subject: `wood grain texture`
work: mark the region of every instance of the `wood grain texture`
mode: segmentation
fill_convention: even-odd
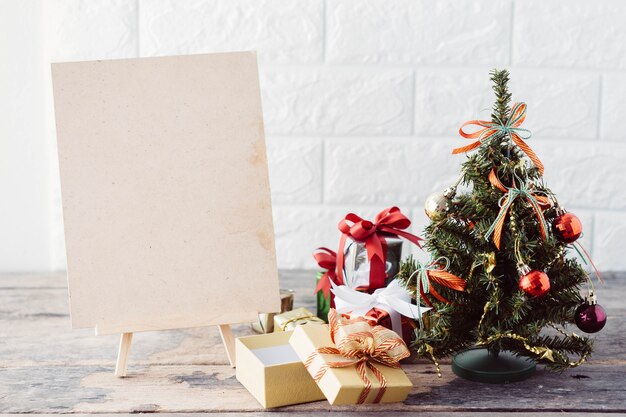
[[[268,411],[246,412],[212,412],[204,413],[200,412],[188,413],[158,413],[162,417],[261,417],[267,417],[268,415],[294,415],[292,412],[288,414],[280,410],[266,410]],[[435,412],[420,412],[418,417],[440,417],[444,416],[455,417],[500,417],[504,414],[501,412],[468,412],[464,411],[458,412],[453,411],[449,412]],[[507,412],[506,416],[519,417],[563,417],[564,415],[568,417],[587,417],[591,415],[603,415],[601,414],[591,414],[588,412],[558,412]],[[333,412],[333,416],[358,417],[365,415],[375,415],[379,417],[414,416],[416,415],[414,410],[408,411],[380,411],[372,412],[350,411],[341,411]],[[302,417],[319,417],[320,413],[316,411],[299,411],[296,415]],[[131,414],[107,413],[99,414],[100,417],[119,417],[124,415],[129,416]],[[37,414],[33,413],[28,415],[32,417],[47,417],[56,416],[59,414]],[[610,413],[610,417],[626,417],[626,413]],[[77,417],[90,416],[93,414],[85,413],[76,413],[71,415]],[[5,417],[23,417],[23,414],[1,414]]]
[[[236,380],[225,353],[216,327],[134,334],[127,379],[116,378],[113,373],[119,336],[96,336],[90,331],[70,329],[66,284],[63,276],[0,276],[0,413],[30,413],[47,414],[70,413],[125,413],[148,412],[173,413],[202,413],[256,416],[263,411],[257,402]],[[404,366],[414,388],[405,403],[397,404],[333,407],[324,401],[283,408],[277,411],[307,416],[330,410],[357,417],[356,413],[375,413],[380,416],[409,412],[413,415],[499,415],[506,410],[525,416],[557,414],[562,411],[584,415],[591,413],[626,413],[626,388],[623,383],[626,372],[626,351],[625,347],[626,311],[622,301],[626,295],[626,274],[606,274],[607,284],[599,290],[599,301],[610,312],[606,328],[596,336],[596,348],[592,360],[584,366],[557,375],[540,368],[533,378],[523,382],[501,386],[477,384],[456,378],[450,369],[448,360],[442,367],[443,377],[438,379],[431,364],[426,361]],[[313,307],[313,272],[289,272],[281,277],[282,287],[296,290],[295,306]],[[251,333],[249,325],[232,326],[235,336]]]

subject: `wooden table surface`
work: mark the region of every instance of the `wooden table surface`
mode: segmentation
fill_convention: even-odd
[[[229,365],[216,328],[204,328],[135,334],[129,364],[129,377],[121,379],[113,375],[118,343],[117,336],[94,336],[93,330],[71,330],[65,276],[0,276],[0,414],[27,413],[35,414],[84,413],[203,413],[254,416],[264,411],[235,378],[234,371]],[[439,379],[428,361],[404,367],[415,387],[405,402],[396,404],[332,407],[324,401],[281,408],[277,412],[319,417],[320,412],[332,411],[355,416],[360,414],[395,415],[405,412],[422,417],[450,415],[499,416],[506,410],[519,415],[560,415],[563,411],[582,416],[594,413],[626,416],[626,306],[626,273],[606,273],[606,284],[598,290],[599,301],[608,310],[609,318],[605,329],[596,335],[596,348],[591,361],[581,367],[557,375],[539,367],[535,376],[523,382],[499,386],[468,382],[453,375],[447,360],[442,366],[443,376]],[[296,306],[313,306],[313,272],[286,272],[281,275],[281,287],[297,290]],[[251,333],[248,324],[234,327],[237,336]]]

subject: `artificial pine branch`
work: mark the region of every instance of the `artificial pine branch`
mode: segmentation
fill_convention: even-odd
[[[493,69],[490,73],[496,98],[493,108],[492,115],[492,121],[497,122],[499,120],[504,123],[508,120],[510,113],[510,106],[511,94],[508,89],[509,73],[507,70],[497,70]]]

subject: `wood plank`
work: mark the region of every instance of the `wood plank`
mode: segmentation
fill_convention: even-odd
[[[69,306],[65,278],[60,275],[46,276],[18,276],[0,277],[0,284],[5,283],[0,295],[0,367],[38,365],[62,365],[68,363],[75,365],[95,365],[108,366],[114,362],[118,348],[119,336],[115,335],[95,336],[92,329],[72,330],[69,315]],[[131,364],[143,365],[154,364],[228,364],[228,359],[216,327],[212,327],[152,332],[139,332],[134,334],[134,342],[130,357]],[[296,288],[296,304],[300,306],[313,303],[312,289],[301,290],[296,278],[288,288]],[[249,324],[230,326],[236,337],[251,334]],[[41,346],[47,346],[42,351]]]
[[[25,288],[33,288],[37,289],[46,288],[62,288],[67,290],[67,277],[65,273],[33,274],[8,274],[0,275],[0,289]]]
[[[0,402],[0,413],[125,413],[148,412],[231,412],[262,411],[261,407],[235,378],[233,369],[226,365],[160,366],[135,367],[129,377],[121,379],[113,375],[113,368],[83,366],[10,368],[0,370],[0,380],[12,382],[0,390],[0,398],[10,400]],[[305,411],[425,411],[530,411],[534,410],[592,412],[626,412],[626,387],[623,382],[626,366],[597,365],[556,375],[540,369],[534,377],[523,382],[501,386],[479,384],[456,378],[446,364],[443,368],[443,378],[436,378],[430,366],[412,365],[404,367],[415,387],[405,403],[378,405],[346,406],[331,406],[325,401],[282,408],[282,411],[296,412]]]
[[[268,411],[249,411],[251,412],[217,413],[212,412],[206,413],[159,413],[159,417],[268,417]],[[502,417],[503,412],[482,412],[478,413],[473,411],[423,411],[419,413],[419,417]],[[394,411],[376,410],[374,411],[341,411],[333,412],[333,417],[359,417],[363,415],[381,417],[390,417],[400,415],[415,416],[415,410],[405,411]],[[506,417],[562,417],[566,413],[560,412],[512,412],[506,411]],[[586,412],[568,412],[566,417],[586,417],[590,415],[606,415],[605,411],[588,411]],[[136,417],[137,413],[105,413],[97,415],[101,417]],[[301,411],[296,414],[302,417],[321,417],[318,411]],[[47,417],[58,416],[58,414],[29,414],[29,417]],[[24,417],[24,414],[0,414],[2,417]],[[75,413],[71,417],[82,417],[93,416],[93,414],[81,413]],[[626,413],[611,413],[610,417],[626,417]]]
[[[94,336],[93,330],[71,330],[66,289],[24,287],[0,291],[0,366],[61,365],[65,363],[108,366],[114,362],[118,346],[118,336]],[[214,327],[155,332],[136,332],[130,362],[138,365],[159,364],[227,364],[228,360],[222,345],[219,334]],[[621,301],[626,292],[618,279],[607,279],[607,285],[601,289],[600,301],[608,310],[609,318],[606,328],[596,335],[596,347],[591,363],[611,363],[624,358],[626,350],[626,311]],[[313,284],[312,273],[293,273],[283,277],[284,287],[296,290],[295,306],[310,306],[314,301],[312,293]],[[232,326],[235,336],[250,334],[249,325]]]
[[[67,413],[200,412],[257,413],[262,409],[236,380],[215,327],[158,332],[136,333],[130,357],[130,377],[122,380],[113,375],[118,336],[95,336],[91,330],[71,330],[64,278],[57,276],[34,276],[29,278],[22,277],[0,278],[0,413]],[[626,296],[626,274],[605,275],[607,284],[599,289],[600,301],[610,313],[606,328],[596,336],[596,350],[590,364],[556,375],[540,369],[531,380],[504,386],[483,385],[458,379],[451,372],[448,365],[443,365],[443,378],[436,378],[432,365],[425,361],[405,367],[416,387],[405,403],[381,406],[333,407],[332,411],[391,413],[402,412],[443,414],[448,412],[471,413],[510,410],[530,413],[534,411],[603,412],[626,412],[626,394],[623,382],[626,366],[626,311],[621,302]],[[314,281],[312,272],[295,272],[281,276],[282,287],[296,290],[296,306],[310,306],[314,303],[312,291]],[[332,409],[325,401],[280,409],[284,411],[310,414]],[[250,334],[249,324],[233,327],[235,335]]]
[[[232,413],[159,413],[159,417],[268,417],[268,411],[252,411],[240,413],[236,412]],[[419,413],[419,417],[502,417],[503,412],[482,412],[478,413],[471,411],[428,411]],[[358,417],[362,415],[381,417],[388,417],[400,415],[415,416],[415,410],[405,411],[392,411],[376,410],[374,411],[349,411],[333,412],[333,417]],[[507,412],[506,417],[563,417],[564,412]],[[574,412],[572,413],[568,412],[566,417],[586,417],[590,415],[605,415],[604,411],[589,411],[580,413]],[[128,413],[102,413],[98,417],[136,417],[137,413],[132,414]],[[313,411],[304,411],[296,413],[299,417],[320,417],[319,412]],[[58,414],[29,414],[29,417],[47,417],[58,416]],[[82,417],[93,416],[93,414],[81,413],[72,414],[73,417]],[[0,414],[4,417],[24,417],[24,414]],[[610,413],[611,417],[626,417],[626,413]]]

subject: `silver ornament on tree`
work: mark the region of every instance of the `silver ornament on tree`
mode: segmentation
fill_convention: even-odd
[[[439,221],[446,217],[447,213],[450,208],[451,202],[455,195],[456,195],[457,187],[463,177],[463,172],[454,184],[453,186],[447,188],[443,191],[433,193],[427,197],[424,207],[426,215],[433,221]]]
[[[450,193],[451,187],[441,192],[436,192],[428,196],[426,200],[424,208],[426,214],[431,220],[436,221],[440,220],[446,217],[448,211],[450,207],[451,198],[449,197]],[[452,192],[452,196],[454,195]]]

